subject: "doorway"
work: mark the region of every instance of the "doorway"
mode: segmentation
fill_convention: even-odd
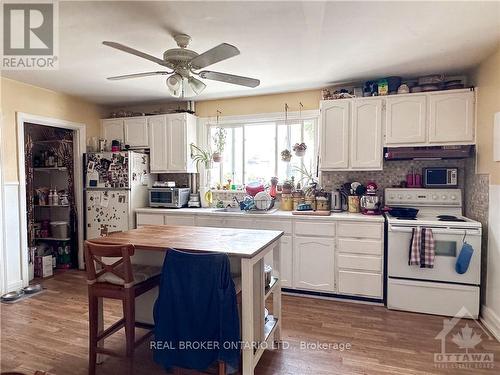
[[[20,219],[22,276],[23,284],[28,284],[34,270],[34,254],[41,258],[36,259],[37,276],[43,275],[43,267],[49,274],[49,264],[58,268],[83,268],[83,209],[82,186],[82,158],[85,147],[85,125],[66,121],[18,113],[17,117],[18,127],[18,162],[20,186]]]

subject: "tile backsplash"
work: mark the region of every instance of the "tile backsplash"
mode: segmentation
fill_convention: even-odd
[[[406,180],[406,174],[411,172],[412,169],[421,174],[424,167],[458,167],[458,187],[463,189],[465,185],[465,173],[466,163],[465,159],[454,159],[450,160],[421,161],[407,160],[400,160],[384,161],[383,170],[379,171],[357,171],[323,172],[321,178],[321,186],[328,191],[339,188],[340,185],[346,182],[358,181],[364,184],[373,180],[378,185],[380,194],[383,195],[383,189],[390,187],[399,186],[400,182]]]

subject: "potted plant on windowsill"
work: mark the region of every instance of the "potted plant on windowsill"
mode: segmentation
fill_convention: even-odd
[[[223,127],[218,127],[215,134],[214,133],[213,139],[215,146],[215,150],[213,154],[212,153],[212,158],[214,162],[220,162],[222,159],[222,155],[224,150],[226,139],[226,131]]]

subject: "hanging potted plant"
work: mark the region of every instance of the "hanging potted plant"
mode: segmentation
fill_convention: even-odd
[[[305,154],[307,148],[306,144],[302,142],[303,143],[296,143],[293,147],[293,151],[294,151],[296,156],[301,157],[303,157]]]
[[[291,154],[290,150],[286,149],[282,151],[281,152],[281,160],[285,162],[290,162],[291,158],[292,158],[292,154]]]
[[[222,155],[224,150],[226,139],[226,131],[223,127],[218,127],[215,134],[214,133],[213,139],[215,146],[215,150],[212,156],[214,162],[220,162],[222,159]]]

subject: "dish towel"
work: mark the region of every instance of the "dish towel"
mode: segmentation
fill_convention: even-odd
[[[412,228],[412,235],[410,243],[409,261],[409,265],[418,265],[422,268],[433,268],[434,264],[435,252],[435,242],[433,236],[432,230],[429,228]]]

